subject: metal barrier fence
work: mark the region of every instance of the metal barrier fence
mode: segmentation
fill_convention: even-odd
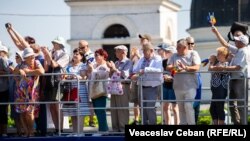
[[[157,100],[149,101],[151,100],[143,100],[143,92],[141,82],[139,86],[140,90],[140,100],[141,116],[143,116],[143,109],[145,109],[145,107],[143,107],[143,103],[146,102],[160,102],[158,103],[167,102],[192,102],[196,101],[203,102],[220,101],[224,101],[228,103],[228,107],[230,107],[229,102],[232,101],[241,101],[244,103],[242,107],[244,108],[244,118],[245,116],[244,124],[247,124],[248,110],[249,105],[248,104],[248,79],[244,74],[243,77],[238,79],[242,79],[245,80],[244,87],[244,98],[242,99],[231,99],[227,98],[224,100],[218,99],[202,100],[204,99],[196,100],[195,99],[189,100],[163,100],[162,95],[163,94],[162,85],[160,89],[161,94],[161,98]],[[79,123],[80,118],[79,113],[80,108],[79,105],[79,99],[78,97],[78,101],[66,101],[68,102],[63,101],[62,102],[60,97],[58,101],[49,101],[29,102],[4,102],[0,103],[0,105],[6,105],[25,104],[59,104],[59,114],[58,112],[59,117],[58,121],[59,129],[62,129],[61,128],[61,123],[60,125],[61,120],[61,116],[60,112],[63,108],[61,105],[69,103],[78,105],[72,109],[77,109],[78,116],[77,121]],[[103,81],[103,82],[112,81],[110,80],[80,80],[73,74],[64,74],[52,73],[48,73],[43,75],[44,76],[53,76],[70,75],[75,76],[76,79],[72,80],[63,80],[58,83],[58,85],[59,89],[61,84],[62,86],[62,83],[69,82],[77,82],[77,86],[79,89],[80,83],[81,82],[83,82],[87,84],[90,82]],[[109,109],[131,109],[135,107],[133,107],[109,107]],[[0,77],[17,77],[20,75],[1,75]],[[212,71],[201,71],[199,72],[194,72],[197,73],[212,73]],[[107,106],[103,108],[93,108],[87,107],[90,109],[107,109]],[[80,133],[79,124],[78,124],[77,133],[78,135],[82,133]],[[121,82],[129,82],[132,80],[118,80]],[[161,113],[163,113],[162,103],[160,107],[161,109]],[[146,80],[148,81],[157,81],[157,79],[153,80]],[[229,81],[236,79],[234,78],[230,78]],[[149,108],[160,108],[158,107],[146,107]],[[146,81],[142,79],[141,79],[137,80],[140,81]],[[57,92],[61,94],[61,89]],[[77,91],[77,94],[79,98],[79,91]],[[63,134],[59,130],[59,135]],[[230,88],[228,84],[228,91],[229,89]],[[142,120],[142,124],[143,122],[143,118],[141,118]]]

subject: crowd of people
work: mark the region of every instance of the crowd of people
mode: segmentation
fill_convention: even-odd
[[[59,132],[63,132],[63,116],[70,116],[72,120],[72,128],[74,133],[83,133],[83,120],[85,116],[90,116],[90,125],[93,126],[93,116],[96,115],[98,123],[98,131],[103,132],[108,132],[109,128],[106,111],[108,94],[110,95],[111,119],[112,132],[125,132],[125,125],[129,124],[130,114],[129,103],[133,103],[134,121],[130,124],[137,125],[157,125],[156,100],[163,100],[163,120],[165,125],[193,125],[197,124],[200,108],[201,90],[202,84],[199,72],[201,63],[201,59],[197,51],[195,51],[195,41],[193,37],[189,37],[180,39],[176,42],[176,46],[164,43],[154,46],[150,35],[146,34],[140,34],[139,38],[141,46],[132,48],[130,58],[128,56],[129,49],[124,45],[119,45],[114,48],[117,61],[107,60],[109,55],[104,49],[100,48],[92,52],[86,40],[80,40],[77,48],[72,51],[72,58],[65,50],[65,42],[64,38],[59,36],[52,40],[53,49],[51,50],[44,46],[39,46],[34,38],[29,36],[24,37],[19,34],[9,22],[6,27],[10,36],[17,48],[15,55],[15,67],[13,61],[8,58],[8,48],[1,43],[0,46],[0,89],[0,103],[15,102],[16,104],[11,104],[11,117],[14,119],[18,135],[27,137],[34,136],[34,122],[36,125],[36,133],[44,137],[47,133],[47,126],[46,103],[40,104],[35,102],[52,102],[47,104],[55,127],[55,135]],[[246,116],[244,113],[244,101],[236,101],[233,99],[244,99],[245,81],[245,76],[247,76],[248,62],[248,50],[249,38],[240,31],[234,33],[235,44],[229,44],[221,35],[215,26],[212,26],[212,31],[218,39],[222,46],[215,49],[218,55],[211,55],[209,59],[209,65],[208,70],[211,71],[211,82],[212,100],[210,110],[213,125],[225,125],[225,118],[224,105],[229,90],[230,110],[233,124],[245,124]],[[7,136],[8,105],[0,104],[0,136]],[[78,103],[61,103],[57,101],[65,102],[69,101]],[[69,83],[63,82],[65,80],[71,81]],[[233,79],[229,83],[229,77]]]

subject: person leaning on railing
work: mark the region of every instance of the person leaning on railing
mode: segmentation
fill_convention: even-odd
[[[193,101],[194,99],[196,94],[196,90],[198,87],[197,76],[195,72],[199,70],[201,61],[199,55],[196,51],[190,50],[188,49],[188,45],[186,39],[181,39],[177,41],[177,53],[174,53],[168,61],[168,64],[167,69],[170,71],[176,71],[178,72],[174,74],[173,81],[173,86],[175,93],[180,115],[180,124],[183,125],[195,125],[195,118],[192,99]]]
[[[224,108],[225,100],[227,96],[228,90],[228,82],[230,73],[228,72],[223,72],[218,69],[219,68],[222,66],[228,66],[229,62],[227,61],[229,54],[229,52],[227,48],[223,47],[219,47],[218,49],[217,47],[217,55],[211,55],[209,59],[209,71],[218,71],[216,72],[212,72],[211,75],[211,82],[210,80],[212,95],[212,100],[216,99],[216,100],[220,99],[223,101],[211,101],[210,108],[210,113],[213,121],[213,125],[224,125],[225,123],[225,113]]]
[[[37,102],[39,99],[39,76],[45,73],[44,69],[40,63],[39,61],[35,60],[35,55],[32,48],[27,47],[29,48],[25,48],[23,54],[24,62],[18,69],[17,67],[14,71],[14,75],[15,74],[21,75],[21,79],[17,85],[17,95],[16,102]],[[16,111],[20,113],[21,115],[21,121],[23,125],[25,136],[33,136],[34,117],[37,117],[39,112],[39,104],[19,104],[21,105],[16,105]]]
[[[156,110],[155,106],[157,98],[158,88],[158,86],[162,85],[163,81],[162,68],[162,58],[154,53],[154,48],[152,44],[151,43],[147,43],[142,46],[144,56],[139,60],[137,65],[133,70],[134,75],[130,78],[132,79],[130,80],[137,81],[139,86],[142,86],[142,97],[139,98],[143,104],[144,105],[139,105],[145,107],[142,111],[143,112],[142,117],[144,126],[145,125],[154,125],[157,123],[156,114]],[[144,102],[144,100],[150,100],[150,102]]]
[[[125,125],[128,124],[129,120],[129,108],[128,110],[129,104],[129,90],[130,82],[122,81],[123,82],[117,82],[122,84],[123,95],[119,95],[115,93],[111,93],[111,115],[112,127],[114,132],[124,132],[125,130]],[[118,59],[114,64],[113,61],[108,62],[107,64],[111,71],[110,70],[110,75],[111,77],[114,73],[118,73],[119,75],[119,80],[123,80],[128,78],[130,69],[132,66],[132,62],[127,58],[127,54],[128,50],[126,46],[122,45],[121,45],[114,47],[115,51],[115,54]],[[128,108],[126,109],[114,109],[117,107]]]

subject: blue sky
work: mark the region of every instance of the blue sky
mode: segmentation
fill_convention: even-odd
[[[24,36],[28,35],[32,36],[36,38],[38,44],[47,46],[51,48],[51,42],[57,35],[61,35],[66,39],[70,39],[70,17],[64,15],[70,15],[70,9],[64,1],[65,0],[0,0],[0,40],[11,49],[11,53],[17,49],[14,45],[9,36],[5,28],[5,23],[10,22],[18,32]],[[186,32],[190,25],[189,12],[191,0],[171,0],[182,6],[181,10],[178,14],[178,38],[182,38],[188,36]],[[61,14],[63,16],[57,16]]]

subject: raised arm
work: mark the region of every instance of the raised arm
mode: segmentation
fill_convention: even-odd
[[[16,31],[15,30],[10,23],[9,24],[8,22],[6,27],[9,34],[14,43],[17,47],[19,50],[23,50],[27,47],[29,47],[28,41],[27,43],[24,38]]]
[[[212,32],[214,33],[221,44],[223,46],[228,48],[229,46],[228,42],[225,40],[218,30],[215,26],[212,26]]]

